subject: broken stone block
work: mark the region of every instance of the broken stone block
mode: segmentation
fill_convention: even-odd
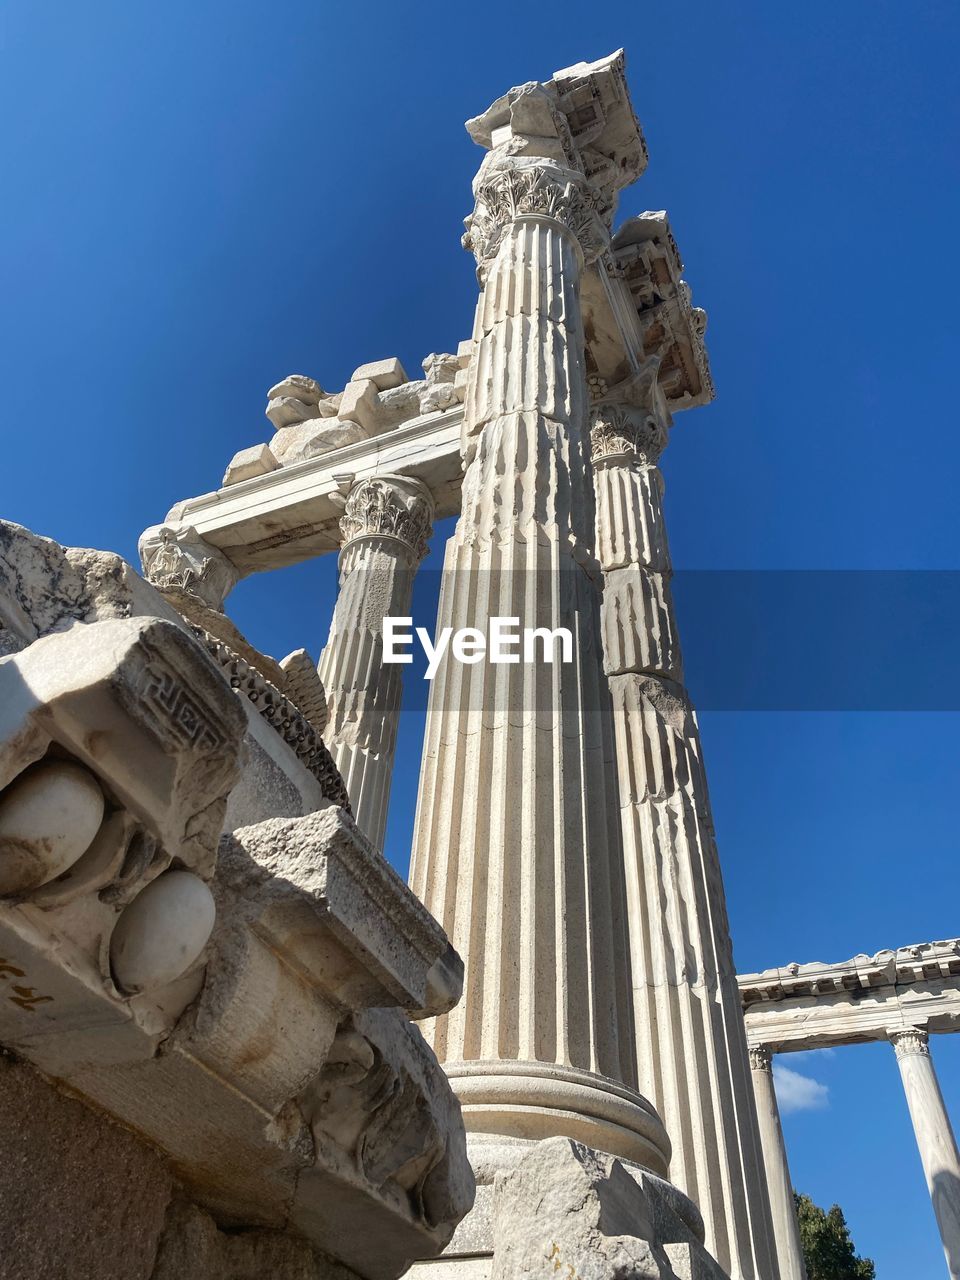
[[[15,653],[39,637],[68,626],[72,621],[89,622],[146,615],[181,623],[179,617],[153,586],[143,580],[123,559],[115,554],[82,548],[66,548],[15,523],[0,520],[0,654]]]
[[[315,664],[306,649],[302,648],[289,653],[279,664],[284,679],[283,690],[320,735],[324,732],[328,718],[328,712],[326,694]]]
[[[467,339],[460,342],[457,349],[457,359],[460,365],[461,369],[465,369],[468,365],[473,356],[475,348],[475,343],[473,339]]]
[[[268,445],[259,444],[239,451],[234,455],[225,472],[222,483],[224,487],[276,470],[280,465]]]
[[[341,420],[355,422],[369,434],[375,432],[379,408],[376,383],[369,379],[349,382],[343,392],[338,415]]]
[[[536,1143],[513,1170],[496,1175],[492,1203],[494,1254],[491,1280],[518,1280],[522,1277],[575,1276],[579,1280],[676,1280],[671,1262],[657,1236],[651,1199],[620,1160],[566,1138],[556,1137]]]
[[[351,381],[357,382],[367,380],[374,382],[377,389],[381,391],[390,389],[408,381],[407,376],[398,358],[394,357],[365,364],[354,371]]]
[[[336,449],[366,438],[366,433],[357,422],[342,422],[338,419],[327,419],[313,418],[307,421],[278,430],[273,443],[273,452],[281,466],[286,466],[328,453]]]
[[[308,377],[301,375],[291,375],[269,389],[266,415],[277,430],[314,418],[335,416],[338,397],[327,396],[320,384]]]
[[[220,549],[205,541],[192,526],[164,525],[148,527],[140,536],[138,547],[145,577],[162,592],[176,589],[194,596],[210,609],[222,610],[224,600],[240,578],[239,570]]]
[[[308,376],[294,374],[286,377],[268,391],[268,399],[291,397],[306,404],[317,404],[326,394],[320,384]]]
[[[425,389],[426,383],[422,380],[406,382],[396,387],[383,391],[379,395],[379,404],[378,427],[381,432],[391,429],[406,421],[420,416],[419,396]]]
[[[427,413],[446,410],[454,405],[458,399],[454,384],[460,365],[458,357],[447,353],[440,354],[432,353],[423,360],[422,365],[426,378],[426,387],[420,398],[421,413]]]

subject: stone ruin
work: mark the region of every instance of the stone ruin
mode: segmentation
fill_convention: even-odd
[[[681,681],[656,464],[675,412],[713,398],[703,332],[665,214],[645,213],[610,232],[619,190],[642,174],[647,152],[628,94],[622,53],[511,90],[466,127],[485,151],[464,243],[476,256],[480,295],[474,332],[453,354],[430,354],[413,382],[395,358],[365,364],[333,395],[308,375],[287,376],[267,393],[273,440],[239,450],[216,493],[181,502],[140,538],[144,578],[113,554],[62,547],[17,526],[0,524],[0,1008],[4,1275],[373,1280],[544,1275],[772,1280],[776,1276],[742,1023],[693,718]],[[408,888],[382,856],[403,671],[382,661],[383,617],[404,615],[435,518],[455,512],[439,617],[483,623],[534,570],[533,622],[575,627],[574,661],[558,668],[519,667],[508,716],[494,667],[475,667],[471,692],[448,666],[433,686]],[[279,662],[255,649],[224,613],[224,598],[243,575],[337,550],[341,590],[319,668],[302,648]],[[675,882],[653,870],[672,840]]]
[[[476,256],[479,296],[473,333],[411,380],[395,357],[362,364],[335,394],[308,375],[285,376],[266,397],[272,439],[239,449],[216,491],[179,502],[140,538],[144,578],[113,554],[62,547],[11,523],[0,527],[0,1231],[3,1278],[86,1280],[515,1280],[803,1280],[766,1045],[789,1048],[774,1009],[747,1046],[742,1006],[797,994],[760,974],[738,988],[695,713],[683,683],[658,461],[678,412],[709,403],[714,393],[698,310],[665,212],[642,212],[612,229],[619,192],[641,176],[648,158],[619,53],[510,90],[466,126],[484,152],[463,244]],[[437,626],[484,625],[504,612],[577,637],[570,663],[443,666],[430,690],[409,888],[382,856],[402,688],[402,668],[383,662],[383,619],[409,615],[414,579],[437,518],[460,516],[446,551]],[[327,553],[339,554],[340,593],[319,665],[302,648],[278,662],[254,648],[225,614],[224,599],[241,578]],[[913,1054],[897,995],[876,1024]],[[911,1016],[927,1026],[935,1006],[915,989]]]
[[[459,1105],[415,1021],[448,1011],[461,992],[463,967],[443,931],[355,825],[341,778],[307,709],[316,693],[302,671],[211,639],[117,556],[69,548],[0,523],[0,938],[3,1276],[65,1277],[391,1277],[444,1247],[475,1196]]]

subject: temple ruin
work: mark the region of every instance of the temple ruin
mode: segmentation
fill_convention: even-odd
[[[920,1054],[950,999],[903,1001],[870,980],[872,1021],[836,1032],[823,992],[850,988],[835,972],[736,976],[695,711],[684,686],[658,463],[677,414],[714,398],[704,332],[666,212],[615,218],[621,192],[641,177],[648,159],[620,52],[509,90],[466,127],[482,151],[463,243],[477,261],[478,297],[473,332],[411,379],[395,357],[363,363],[336,393],[303,373],[282,378],[266,396],[271,438],[237,452],[216,491],[181,501],[140,537],[143,577],[111,554],[62,547],[12,524],[0,524],[0,905],[0,1099],[9,1116],[2,1163],[18,1172],[6,1206],[4,1248],[24,1276],[314,1280],[509,1280],[524,1276],[677,1280],[801,1280],[802,1270],[768,1056],[836,1036],[892,1038],[900,1058]],[[408,887],[383,858],[404,668],[383,661],[383,619],[409,615],[415,577],[437,520],[451,515],[437,626],[481,628],[502,615],[575,636],[572,662],[442,663],[430,690]],[[326,554],[339,556],[339,597],[318,664],[305,647],[278,661],[256,650],[225,614],[225,600],[239,579]],[[909,1063],[903,1074],[919,1131],[950,1132],[928,1077]],[[940,1224],[957,1259],[956,1199]]]

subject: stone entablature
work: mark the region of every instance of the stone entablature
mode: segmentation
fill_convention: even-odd
[[[874,956],[860,954],[845,962],[794,964],[738,977],[750,1044],[764,1044],[777,1053],[888,1039],[891,1032],[919,1026],[935,1033],[960,1030],[960,938],[878,951]]]
[[[648,211],[626,221],[618,230],[612,241],[612,254],[618,275],[626,286],[636,310],[641,332],[644,356],[659,358],[659,383],[670,410],[675,411],[708,403],[716,397],[704,341],[707,320],[706,311],[692,306],[690,287],[682,277],[683,265],[665,211]]]
[[[764,1154],[773,1208],[781,1276],[786,1280],[805,1280],[787,1160],[770,1068],[774,1054],[884,1041],[893,1045],[951,1279],[960,1279],[960,1156],[934,1068],[929,1035],[960,1031],[960,937],[860,955],[839,963],[794,964],[738,977],[762,1130]]]
[[[440,412],[418,416],[375,438],[341,446],[335,450],[176,504],[166,516],[166,525],[191,525],[201,537],[227,554],[242,575],[284,567],[323,554],[338,553],[343,542],[340,524],[347,495],[354,484],[382,473],[400,474],[421,481],[432,494],[438,519],[458,513],[462,472],[459,437],[464,408],[458,403]]]

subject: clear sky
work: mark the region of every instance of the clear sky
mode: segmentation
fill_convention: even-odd
[[[180,498],[215,489],[231,454],[272,434],[263,414],[266,388],[288,372],[306,372],[336,391],[361,362],[398,354],[413,377],[428,352],[451,350],[469,333],[476,281],[458,240],[479,155],[461,125],[510,86],[625,46],[632,92],[651,150],[649,173],[623,199],[621,215],[667,207],[698,303],[710,312],[708,340],[719,396],[714,406],[679,417],[664,464],[674,563],[684,570],[960,570],[957,536],[958,120],[956,81],[960,11],[953,0],[647,3],[332,4],[324,1],[8,2],[0,8],[0,152],[6,192],[0,207],[0,356],[7,422],[0,465],[0,512],[60,541],[135,553],[136,535]],[[816,692],[859,664],[859,649],[884,619],[840,640],[828,607],[796,642],[754,608],[740,631],[759,670],[788,658],[795,691],[781,710],[704,710],[702,724],[738,963],[744,971],[960,934],[957,906],[958,702],[945,697],[944,710],[911,710],[913,683],[929,669],[929,627],[908,628],[873,673],[877,710],[851,711]],[[841,1202],[860,1250],[877,1259],[879,1280],[937,1280],[945,1270],[891,1049],[868,1045],[786,1064],[824,1089],[792,1083],[785,1125],[795,1183],[821,1203]],[[323,644],[335,587],[330,559],[240,584],[229,610],[255,643],[275,654]],[[709,691],[711,655],[737,649],[739,610],[690,604],[678,589],[691,691]],[[388,841],[390,859],[406,868],[422,719],[414,708],[405,718]],[[960,1120],[960,1043],[942,1036],[933,1047],[947,1101]]]

